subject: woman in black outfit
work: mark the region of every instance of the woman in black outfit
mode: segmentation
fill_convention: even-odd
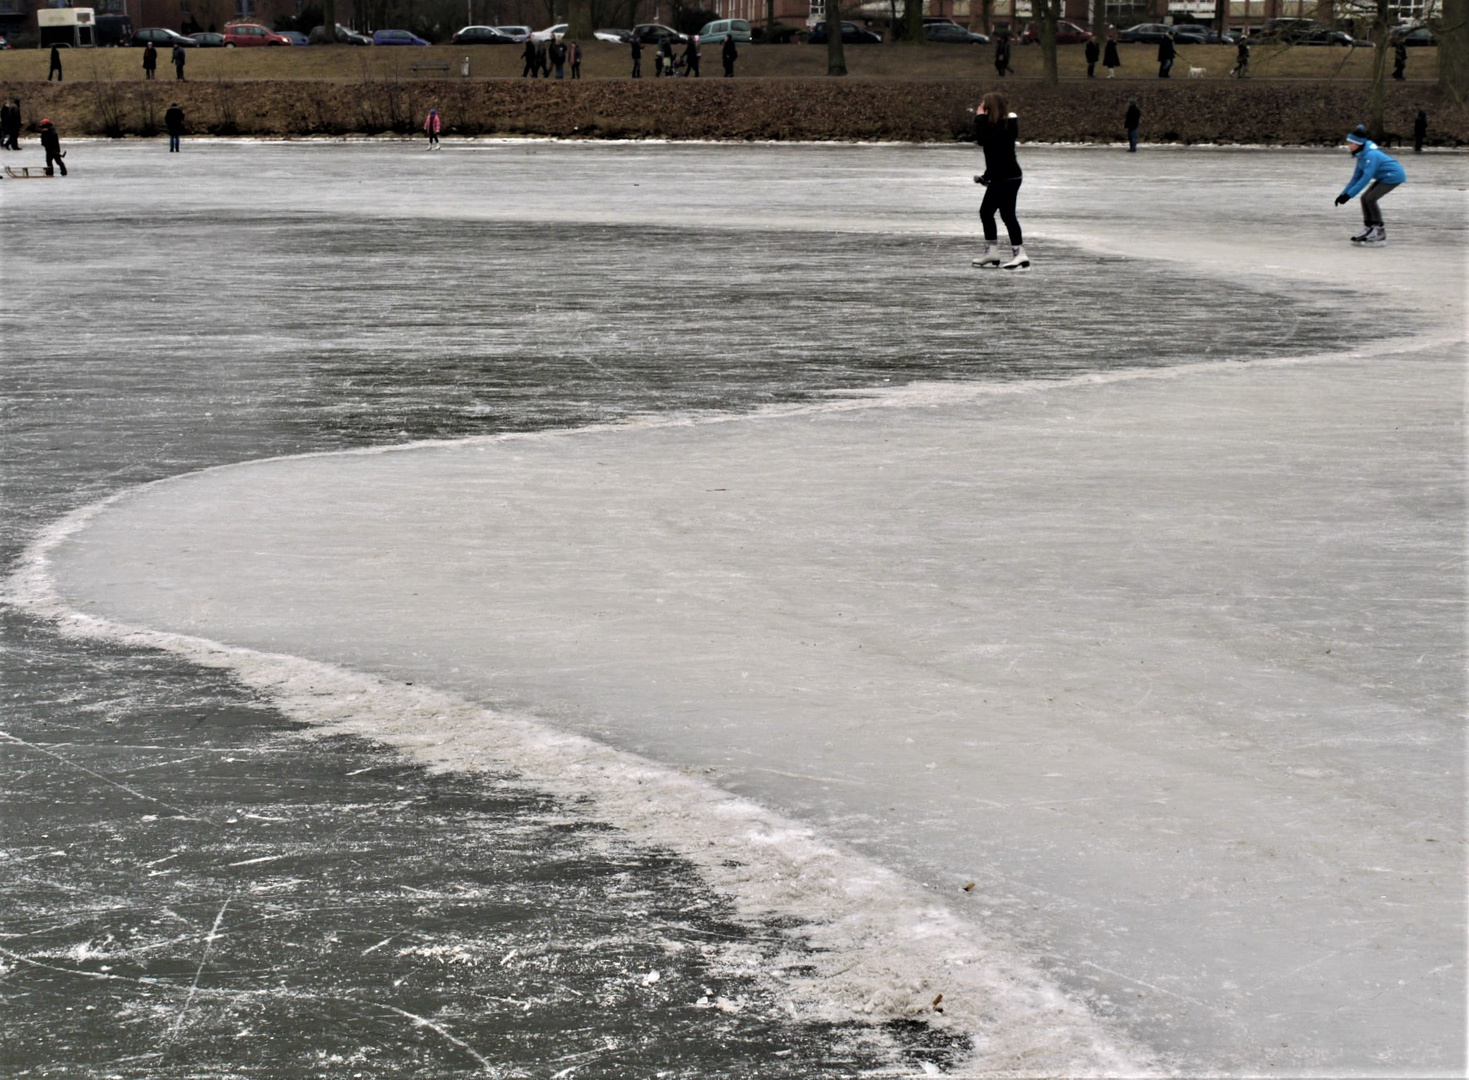
[[[975,113],[974,122],[975,137],[985,156],[985,173],[974,177],[975,182],[987,187],[980,210],[985,237],[985,245],[980,257],[972,261],[974,267],[997,266],[1010,271],[1029,270],[1030,262],[1024,250],[1021,227],[1016,216],[1015,208],[1022,177],[1015,150],[1018,133],[1017,116],[1009,112],[1006,98],[992,91],[983,98]],[[1006,224],[1013,257],[1006,263],[995,249],[998,236],[995,217],[997,211]]]

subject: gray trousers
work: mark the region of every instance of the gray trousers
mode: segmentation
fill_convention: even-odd
[[[1393,183],[1385,183],[1374,180],[1360,196],[1360,202],[1365,226],[1382,226],[1384,222],[1378,204],[1379,200],[1400,185]]]

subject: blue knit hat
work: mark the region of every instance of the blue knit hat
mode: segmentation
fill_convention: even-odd
[[[1365,125],[1359,124],[1346,138],[1349,143],[1364,144],[1370,141],[1368,133]]]

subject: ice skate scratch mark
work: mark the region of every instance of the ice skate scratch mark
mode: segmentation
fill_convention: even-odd
[[[189,820],[213,824],[208,818],[197,816],[183,809],[146,794],[44,748],[14,736],[5,731],[0,731],[0,738],[53,758],[68,766],[91,776],[128,793],[139,799],[164,807]]]
[[[463,1050],[480,1064],[486,1074],[493,1074],[494,1066],[466,1042],[458,1038],[442,1026],[429,1019],[388,1004],[348,998],[348,1000],[358,1000],[359,1003],[394,1013],[412,1021],[417,1026],[426,1027],[436,1032],[447,1041]]]
[[[259,857],[227,864],[230,867],[238,867],[252,865],[284,859],[290,856],[283,854]]]
[[[220,926],[230,902],[228,897],[217,914],[212,927],[205,939],[205,947],[188,993],[170,1031],[169,1040],[177,1037],[184,1021],[197,995],[198,983],[207,962]]]
[[[1177,993],[1089,961],[1083,961],[1083,965],[1106,973],[1170,997],[1213,1011],[1217,1011],[1204,1002]]]

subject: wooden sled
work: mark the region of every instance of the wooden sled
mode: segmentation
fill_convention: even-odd
[[[26,179],[53,178],[46,173],[43,167],[29,167],[23,166],[18,169],[5,165],[4,170],[6,177],[13,179]]]

